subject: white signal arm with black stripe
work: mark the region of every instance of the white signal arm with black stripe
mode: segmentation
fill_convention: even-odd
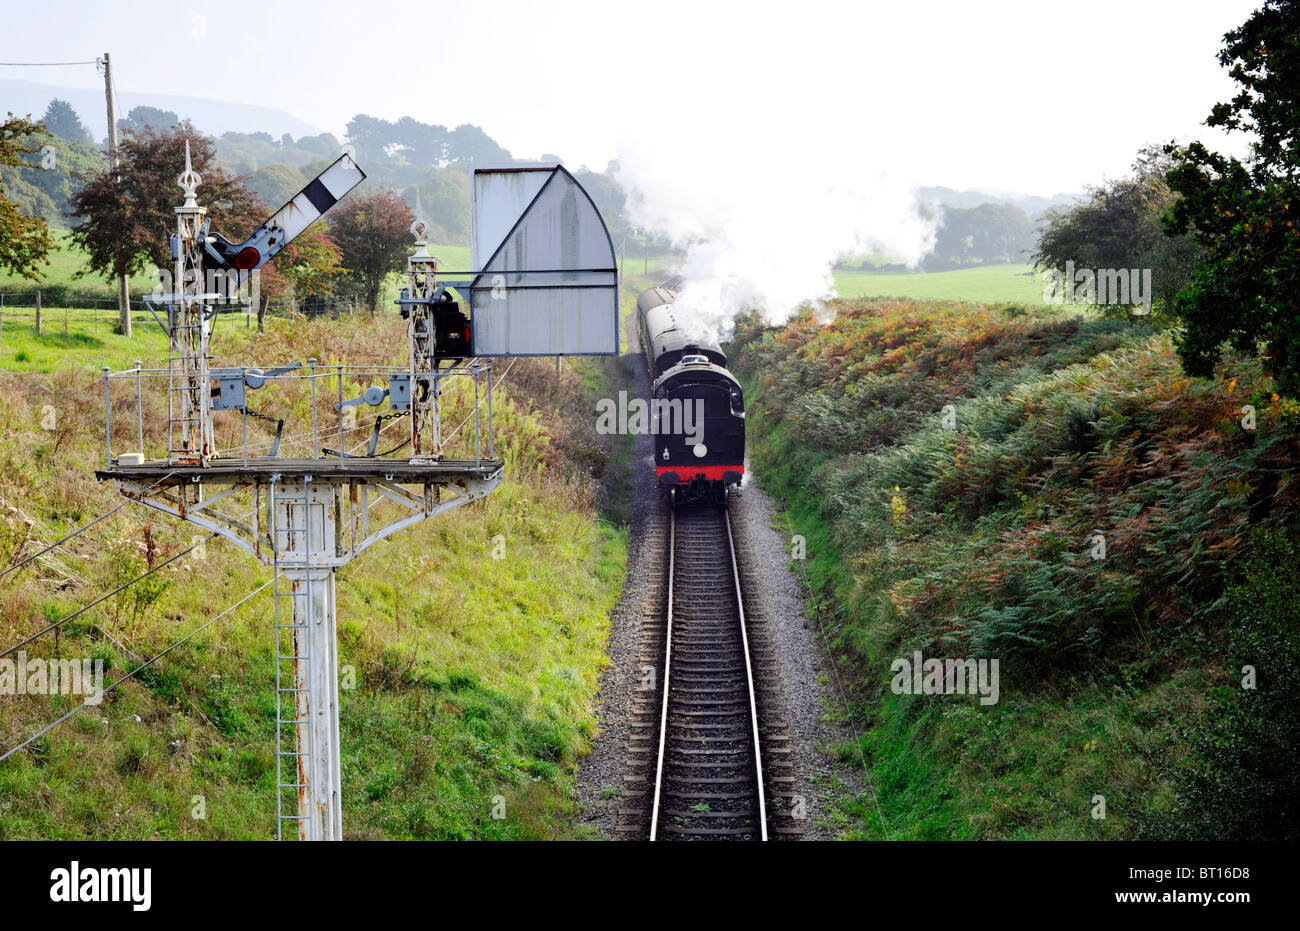
[[[251,272],[260,268],[332,207],[365,178],[365,174],[349,154],[344,154],[269,218],[252,234],[241,243],[232,243],[216,232],[206,236],[205,266]]]

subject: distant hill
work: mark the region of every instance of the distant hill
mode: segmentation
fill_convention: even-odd
[[[318,135],[323,130],[282,110],[242,103],[159,93],[139,92],[118,89],[119,119],[134,106],[147,105],[175,112],[182,118],[189,118],[202,132],[217,136],[229,131],[242,133],[267,132],[276,137],[288,132],[295,137]],[[99,142],[108,134],[103,89],[65,87],[19,80],[0,80],[0,115],[9,110],[21,116],[30,113],[36,120],[43,114],[51,99],[57,97],[68,101]]]

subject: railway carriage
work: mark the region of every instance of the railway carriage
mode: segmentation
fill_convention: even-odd
[[[638,333],[651,377],[652,418],[657,482],[667,491],[674,505],[690,500],[709,500],[724,504],[727,496],[743,480],[745,443],[743,390],[727,367],[727,356],[715,341],[692,337],[675,303],[684,279],[674,278],[641,294],[637,302]]]

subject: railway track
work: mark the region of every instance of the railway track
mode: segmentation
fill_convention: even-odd
[[[641,696],[636,705],[619,831],[622,837],[656,840],[763,840],[800,834],[800,825],[792,817],[794,796],[788,733],[767,718],[779,720],[775,661],[762,630],[755,630],[744,599],[743,568],[728,512],[720,507],[685,507],[667,514],[658,542],[666,572],[654,611],[643,623]]]

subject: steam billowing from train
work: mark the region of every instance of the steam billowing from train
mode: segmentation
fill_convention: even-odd
[[[872,168],[870,153],[826,150],[787,125],[774,121],[761,126],[761,139],[723,118],[703,135],[678,128],[621,145],[617,178],[629,193],[628,213],[634,227],[667,236],[687,251],[679,271],[688,281],[677,301],[683,319],[699,325],[701,338],[726,339],[738,314],[752,308],[770,323],[782,323],[807,302],[817,306],[834,295],[830,267],[843,254],[878,250],[914,265],[933,246],[934,224],[919,215],[911,184]]]

